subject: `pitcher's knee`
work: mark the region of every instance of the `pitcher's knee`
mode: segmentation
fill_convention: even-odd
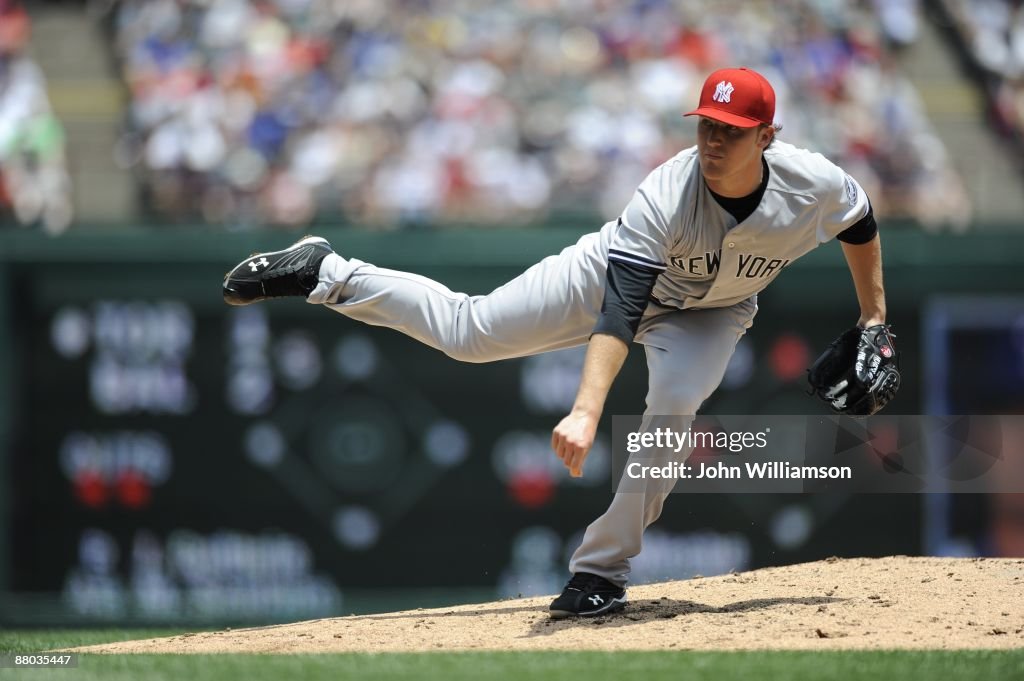
[[[497,354],[494,342],[474,325],[470,324],[465,328],[455,330],[452,335],[453,337],[443,344],[442,350],[447,356],[460,362],[473,363],[483,363],[503,359],[501,355]]]
[[[449,357],[457,361],[471,363],[480,363],[492,360],[486,351],[487,339],[475,319],[475,312],[472,298],[465,294],[456,294],[457,302],[450,322],[440,335],[438,348]]]

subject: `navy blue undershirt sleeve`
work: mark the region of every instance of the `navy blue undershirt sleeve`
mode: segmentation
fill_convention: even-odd
[[[869,209],[866,215],[856,223],[838,234],[836,238],[840,241],[846,243],[856,245],[864,244],[872,240],[878,231],[877,224],[873,215],[873,210],[869,202]]]
[[[650,298],[655,282],[661,271],[643,266],[610,259],[607,270],[607,282],[601,309],[601,313],[593,332],[615,336],[628,344],[632,342]]]

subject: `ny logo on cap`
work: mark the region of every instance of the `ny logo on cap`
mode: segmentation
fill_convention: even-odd
[[[711,98],[715,101],[725,103],[729,103],[731,100],[731,95],[734,90],[734,87],[731,82],[726,81],[722,81],[717,84],[715,92]]]

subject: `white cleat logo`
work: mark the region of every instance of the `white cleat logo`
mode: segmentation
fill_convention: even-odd
[[[588,598],[594,606],[604,604],[604,601],[602,597],[598,595],[593,595]]]
[[[734,87],[732,83],[727,81],[722,81],[717,84],[715,92],[712,97],[714,101],[725,103],[730,103],[731,99],[731,95],[734,90]]]
[[[268,259],[264,257],[257,261],[250,261],[249,265],[252,271],[256,273],[261,265],[265,268],[269,265]]]

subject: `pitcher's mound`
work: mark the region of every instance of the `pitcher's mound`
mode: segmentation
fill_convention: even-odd
[[[598,618],[554,621],[546,615],[550,596],[438,609],[336,618],[276,626],[195,634],[83,647],[78,652],[127,653],[307,653],[495,650],[786,649],[967,649],[1024,647],[1024,559],[958,559],[891,557],[879,559],[831,559],[812,563],[629,588],[629,606],[621,613]]]

